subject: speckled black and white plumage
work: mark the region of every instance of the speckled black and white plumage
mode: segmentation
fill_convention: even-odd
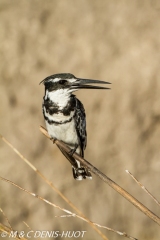
[[[67,144],[70,148],[74,149],[77,146],[76,152],[84,158],[84,151],[86,147],[87,138],[86,129],[86,120],[85,111],[82,103],[70,92],[68,92],[68,89],[64,83],[61,87],[61,84],[56,80],[55,83],[50,79],[59,79],[62,76],[60,74],[47,77],[44,82],[45,86],[45,95],[43,99],[43,106],[42,104],[43,113],[46,124],[47,129],[50,136],[60,140]],[[72,166],[73,175],[76,180],[81,180],[87,178],[92,178],[90,172],[83,166],[71,155],[67,153],[59,147],[61,151],[69,161]],[[75,76],[66,74],[63,78],[71,79]]]
[[[75,124],[76,129],[79,140],[79,144],[81,149],[81,156],[84,157],[84,151],[86,147],[87,143],[87,139],[86,124],[86,117],[85,110],[82,103],[76,98],[75,97],[76,101],[75,114],[74,118]]]
[[[84,157],[84,151],[86,147],[87,142],[86,123],[86,117],[84,108],[82,103],[72,93],[80,89],[108,89],[108,88],[92,86],[86,85],[92,83],[107,83],[103,81],[83,79],[76,78],[73,74],[64,73],[62,74],[58,74],[52,75],[46,78],[42,82],[45,86],[45,95],[44,95],[42,108],[47,130],[50,136],[66,143],[69,147],[77,152],[80,156]],[[61,151],[69,161],[72,165],[73,175],[76,180],[88,179],[92,179],[91,173],[77,160],[70,154],[66,153],[64,150],[59,147]]]

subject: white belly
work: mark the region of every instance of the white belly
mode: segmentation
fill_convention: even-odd
[[[48,113],[47,113],[45,108],[44,107],[44,112],[46,117],[51,121],[58,122],[63,122],[68,121],[72,118],[73,119],[69,122],[60,124],[55,124],[53,123],[49,124],[46,119],[46,121],[45,121],[48,133],[50,136],[59,140],[62,141],[68,145],[70,146],[68,147],[74,148],[76,144],[79,144],[78,138],[75,126],[75,122],[73,118],[74,112],[72,111],[70,115],[71,116],[66,116],[59,112],[59,113],[51,115]],[[78,152],[79,154],[80,149],[78,148],[76,152]]]
[[[73,121],[67,123],[55,125],[56,124],[48,124],[47,120],[46,123],[47,130],[50,136],[57,139],[62,141],[69,145],[74,146],[76,144],[78,144],[78,139],[76,131],[75,126],[74,120],[71,120]]]

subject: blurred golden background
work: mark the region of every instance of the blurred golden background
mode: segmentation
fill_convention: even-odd
[[[0,132],[5,137],[51,181],[91,220],[100,224],[125,232],[139,239],[159,240],[160,231],[159,226],[147,217],[94,175],[92,181],[87,181],[78,182],[73,179],[70,165],[61,153],[39,130],[39,126],[44,124],[41,108],[44,89],[38,82],[51,74],[67,72],[71,73],[78,77],[102,80],[112,82],[111,91],[89,90],[83,90],[76,93],[77,97],[81,100],[85,107],[87,116],[88,145],[84,155],[86,159],[133,195],[155,213],[160,215],[160,211],[156,205],[133,181],[125,172],[126,168],[136,176],[156,197],[160,199],[160,105],[159,101],[160,95],[160,4],[153,0],[140,1],[98,0],[83,0],[79,1],[71,0],[64,1],[60,0],[13,0],[0,0],[0,125]],[[63,214],[63,213],[36,199],[6,183],[0,181],[0,203],[3,210],[9,219],[13,228],[19,231],[26,229],[23,220],[34,230],[86,230],[85,239],[102,239],[87,223],[75,218],[54,218]],[[68,205],[56,194],[1,140],[0,145],[0,176],[7,178],[27,189],[34,192],[63,207],[69,209]],[[113,240],[122,239],[117,234],[100,229],[108,238]],[[0,213],[0,221],[6,224],[4,217]]]

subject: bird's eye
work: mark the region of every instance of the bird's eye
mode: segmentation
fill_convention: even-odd
[[[68,81],[64,80],[60,80],[59,83],[59,84],[63,84],[62,85],[66,83]]]

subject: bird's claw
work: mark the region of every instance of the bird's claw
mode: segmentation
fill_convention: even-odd
[[[50,139],[53,143],[54,144],[57,139],[52,137]]]

